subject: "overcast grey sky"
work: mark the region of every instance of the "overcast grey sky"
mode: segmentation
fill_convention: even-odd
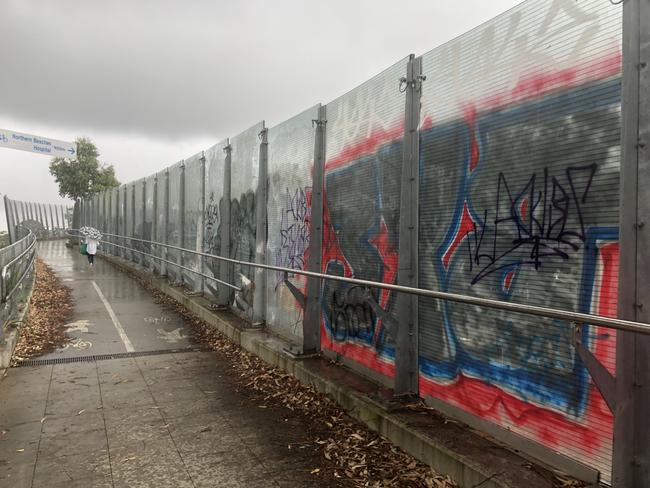
[[[165,0],[2,0],[0,6],[0,44],[2,48],[2,73],[0,80],[0,127],[70,141],[85,135],[97,144],[104,162],[113,164],[121,182],[145,176],[239,132],[264,118],[270,127],[317,103],[332,100],[410,53],[421,54],[516,5],[520,0],[426,0],[422,1],[372,0],[179,1]],[[0,148],[0,192],[13,198],[58,203],[57,188],[47,169],[48,157]]]

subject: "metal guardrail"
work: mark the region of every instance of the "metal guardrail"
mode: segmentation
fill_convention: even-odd
[[[36,235],[28,228],[28,233],[26,236],[4,249],[14,248],[15,249],[21,247],[26,243],[28,243],[26,248],[11,260],[3,265],[0,271],[0,303],[6,303],[11,298],[22,283],[24,279],[32,269],[36,257],[35,248],[37,242]],[[8,281],[10,277],[10,269],[17,263],[24,260],[25,256],[30,255],[29,263],[22,272],[19,278],[8,288]]]
[[[519,313],[563,320],[571,323],[576,326],[586,324],[606,327],[618,330],[646,334],[650,335],[650,325],[648,324],[583,313],[496,300],[425,289],[415,288],[392,284],[326,274],[245,261],[229,258],[149,240],[103,232],[104,236],[145,243],[230,263],[316,278],[353,284],[369,288],[378,288],[420,296]],[[231,288],[239,290],[237,287],[191,269],[183,267],[177,263],[165,261],[172,265],[209,278]],[[108,244],[136,252],[147,254],[134,248],[119,245],[109,242]],[[149,256],[159,259],[159,257],[149,254]]]
[[[185,271],[195,274],[204,278],[215,282],[239,292],[243,290],[241,288],[199,271],[184,266],[177,263],[144,251],[136,249],[132,247],[125,246],[109,242],[108,244],[112,246],[141,254],[160,261]],[[66,230],[67,236],[83,238],[81,234],[74,236],[72,232],[78,232],[77,229]],[[110,234],[102,234],[105,236]]]

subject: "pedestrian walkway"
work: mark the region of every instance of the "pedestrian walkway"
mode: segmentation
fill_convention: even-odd
[[[309,429],[305,421],[284,409],[262,408],[238,389],[226,360],[214,353],[192,350],[187,326],[179,316],[158,303],[131,278],[100,260],[90,269],[82,256],[64,246],[63,240],[41,243],[39,254],[72,289],[76,303],[73,324],[69,329],[73,345],[45,356],[52,364],[13,368],[0,383],[0,486],[21,487],[278,487],[337,486],[337,481],[322,480],[312,474],[323,460],[319,454],[304,448]],[[104,359],[107,354],[122,355],[117,359]]]

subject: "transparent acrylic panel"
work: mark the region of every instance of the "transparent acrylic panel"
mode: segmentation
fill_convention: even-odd
[[[268,138],[267,241],[266,257],[267,264],[301,270],[306,270],[311,228],[311,194],[315,136],[312,120],[317,119],[319,106],[315,106],[288,120],[268,130]],[[306,279],[298,275],[288,275],[289,286],[285,282],[283,273],[266,271],[266,322],[268,327],[277,333],[291,339],[303,337],[303,310],[292,291],[306,292]]]
[[[134,197],[135,191],[135,187],[133,182],[126,184],[126,217],[125,221],[126,225],[126,235],[129,237],[135,237],[135,202]],[[129,250],[127,253],[127,259],[133,261],[137,261],[137,254]],[[127,247],[134,250],[136,247],[136,243],[131,239],[127,239]]]
[[[226,155],[224,149],[227,145],[227,141],[222,141],[205,151],[206,165],[205,200],[203,215],[203,235],[205,252],[216,255],[221,255],[222,220],[224,201],[224,176]],[[204,271],[206,275],[220,278],[220,261],[213,259],[206,259]],[[216,282],[205,279],[205,294],[217,299],[219,292],[226,293],[229,292],[217,287]]]
[[[169,215],[167,233],[167,244],[180,247],[182,243],[182,230],[181,206],[180,206],[183,163],[179,162],[169,168]],[[179,268],[168,264],[167,269],[169,278],[173,281],[181,281],[182,277]],[[178,250],[167,249],[167,259],[172,262],[181,264],[181,256]]]
[[[120,194],[118,188],[111,189],[111,218],[109,222],[108,228],[108,232],[111,234],[117,235],[121,232],[118,226],[118,220],[120,217],[120,209],[119,196]],[[119,255],[119,248],[115,247],[109,247],[110,252],[114,255]],[[118,240],[115,237],[111,236],[106,239],[106,241],[114,243],[119,244]]]
[[[103,192],[103,201],[102,210],[101,225],[100,229],[104,232],[108,232],[108,228],[110,220],[111,210],[110,206],[111,202],[111,190],[107,190]]]
[[[93,227],[97,228],[101,227],[99,222],[101,211],[101,195],[99,194],[93,197]],[[45,208],[43,208],[44,217],[47,223],[47,218]]]
[[[144,196],[145,188],[144,189],[145,179],[139,179],[134,184],[135,219],[134,230],[134,237],[141,239],[143,238],[145,211],[145,194]],[[137,263],[142,264],[144,263],[144,256],[140,253],[135,253],[134,258]],[[143,251],[143,244],[139,241],[134,241],[133,246],[139,251]]]
[[[255,258],[256,234],[256,194],[259,176],[259,134],[263,128],[263,123],[259,123],[231,139],[231,220],[230,253],[233,258],[244,261],[253,262]],[[254,269],[249,266],[234,265],[234,283],[244,290],[235,301],[236,307],[248,313],[252,312],[252,285],[254,278]]]
[[[151,175],[145,178],[145,199],[144,224],[142,234],[142,238],[147,241],[155,240],[153,234],[154,224],[156,217],[154,213],[155,209],[156,186],[157,182],[156,175]],[[142,243],[142,250],[148,254],[152,254],[152,246],[148,243]],[[143,256],[144,264],[146,266],[153,266],[152,259],[147,256]]]
[[[615,315],[618,266],[618,243],[621,34],[621,7],[596,0],[548,2],[531,0],[423,56],[423,82],[420,146],[419,287],[501,300],[606,315]],[[572,330],[568,323],[455,304],[419,299],[420,392],[448,402],[475,415],[600,470],[605,480],[610,475],[612,418],[571,344]],[[586,327],[583,340],[611,371],[614,367],[615,338],[613,332]]]
[[[128,236],[128,232],[126,218],[126,185],[121,185],[118,190],[118,232],[115,233],[124,237],[117,239],[117,243],[121,246],[128,246],[128,241],[125,237]],[[119,255],[123,258],[127,259],[127,251],[123,248],[119,248]]]
[[[168,175],[166,171],[157,174],[156,211],[156,226],[154,240],[161,243],[166,243],[167,237],[167,221]],[[166,265],[159,260],[154,260],[154,271],[162,275],[167,269]],[[166,259],[166,252],[164,248],[160,246],[153,246],[153,255]]]
[[[396,282],[399,238],[400,182],[405,109],[405,96],[399,89],[399,79],[406,75],[407,59],[405,58],[345,95],[327,104],[325,185],[323,239],[323,271],[327,273],[390,283]],[[394,377],[394,338],[387,324],[376,315],[366,296],[365,289],[327,280],[323,286],[323,331],[321,342],[324,347],[389,378]],[[387,313],[394,313],[396,295],[388,291],[373,290],[372,300]]]
[[[203,152],[196,154],[185,160],[185,193],[184,244],[186,248],[198,251],[202,251],[201,232],[198,232],[200,222],[202,218],[202,193],[203,189],[202,172],[202,162]],[[201,277],[194,273],[184,271],[183,276],[184,282],[190,286],[192,290],[197,291],[201,290]],[[200,271],[200,260],[198,256],[190,254],[186,254],[184,261],[184,266],[193,270]]]

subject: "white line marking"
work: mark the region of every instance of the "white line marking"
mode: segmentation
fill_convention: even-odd
[[[134,348],[131,342],[125,332],[120,322],[109,303],[103,294],[99,287],[93,279],[92,283],[96,291],[103,303],[128,353],[129,352],[134,352]]]

